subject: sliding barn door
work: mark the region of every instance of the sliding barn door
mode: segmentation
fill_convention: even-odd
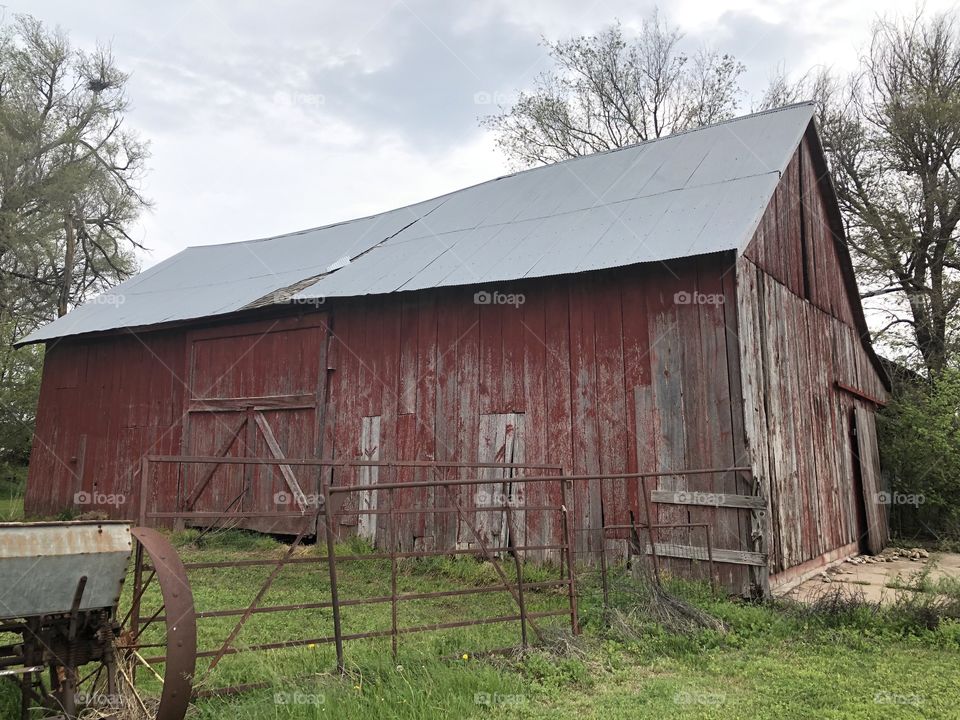
[[[855,450],[859,463],[862,482],[862,500],[864,505],[867,525],[867,545],[870,552],[876,554],[883,550],[889,538],[888,506],[882,492],[878,445],[874,413],[857,403],[854,410],[854,417],[856,436],[856,446]]]
[[[231,458],[319,458],[325,387],[327,335],[326,314],[317,314],[305,318],[242,324],[231,327],[194,331],[188,338],[189,402],[186,410],[183,455]],[[224,513],[239,511],[264,512],[314,509],[319,494],[319,468],[293,465],[242,465],[223,463],[185,466],[182,476],[181,506],[189,510]],[[295,518],[251,518],[229,524],[233,526],[281,534],[295,534],[303,528],[303,522]]]

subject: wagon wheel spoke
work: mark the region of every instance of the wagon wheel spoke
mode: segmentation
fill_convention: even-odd
[[[123,662],[117,662],[111,670],[106,662],[102,662],[77,685],[77,697],[87,701],[88,709],[96,713],[92,717],[108,720],[116,720],[129,717],[138,720],[152,720],[158,716],[150,711],[152,704],[145,699],[132,681],[129,665]],[[88,687],[84,687],[92,676],[93,680]],[[82,713],[79,717],[88,717]]]
[[[140,625],[135,635],[130,638],[130,643],[135,646],[137,642],[144,633],[157,619],[165,609],[165,605],[161,604],[161,606],[144,622]]]
[[[103,679],[104,671],[107,667],[106,661],[95,662],[95,667],[84,676],[78,680],[75,686],[75,695],[78,707],[89,706],[101,711],[108,707],[116,700],[111,692],[107,682]]]
[[[95,688],[102,672],[104,666],[103,663],[99,664],[85,676],[77,682],[78,689],[82,686],[96,673],[96,677],[91,686]]]
[[[133,612],[137,605],[137,604],[141,602],[146,591],[151,582],[154,578],[157,570],[153,569],[142,584],[140,589],[131,601],[130,606],[126,614],[120,623],[121,626],[126,627],[130,620]]]

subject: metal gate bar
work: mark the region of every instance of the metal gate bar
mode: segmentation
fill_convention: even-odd
[[[196,612],[196,619],[236,617],[238,621],[220,647],[199,651],[197,657],[212,658],[207,674],[227,655],[331,643],[336,647],[338,669],[344,670],[344,643],[353,640],[390,637],[394,655],[400,635],[496,623],[520,622],[522,645],[527,645],[527,626],[537,632],[536,619],[568,616],[574,633],[579,631],[576,604],[576,577],[571,546],[572,526],[568,518],[570,482],[561,476],[561,467],[548,465],[406,461],[335,461],[301,458],[235,458],[204,456],[154,456],[143,457],[140,482],[140,523],[158,519],[197,520],[225,523],[241,518],[302,518],[305,524],[321,515],[326,554],[308,558],[292,556],[304,535],[302,531],[281,559],[246,558],[220,561],[185,563],[188,570],[268,566],[273,569],[248,606]],[[162,463],[316,466],[338,469],[379,467],[394,473],[406,468],[431,470],[436,479],[332,486],[324,483],[318,507],[284,512],[232,510],[228,512],[150,510],[149,482],[152,465]],[[398,587],[398,559],[440,556],[477,556],[490,561],[501,581],[492,585],[444,590],[400,593]],[[498,593],[508,592],[517,604],[518,613],[424,625],[401,626],[398,621],[398,605],[408,601]],[[237,647],[233,644],[250,617],[272,613],[328,608],[332,611],[333,635],[294,639]],[[559,505],[540,503],[517,505],[509,503],[464,508],[453,492],[454,488],[491,484],[500,480],[471,475],[486,468],[508,473],[503,480],[520,485],[532,483],[558,483],[563,500]],[[400,516],[433,515],[456,512],[461,530],[469,530],[478,546],[400,551],[395,540]],[[329,575],[329,600],[302,603],[259,605],[284,566],[326,563]],[[388,547],[370,553],[337,555],[336,517],[374,515],[388,518]],[[342,599],[337,567],[340,562],[389,559],[391,568],[390,595]],[[563,530],[560,542],[518,543],[514,516],[522,511],[525,524],[528,512],[559,513]],[[391,607],[390,628],[350,634],[344,630],[341,614],[343,608],[388,603]],[[568,577],[553,581],[525,581],[520,554],[536,551],[560,552]],[[440,506],[415,508],[399,507],[394,493],[413,488],[443,488],[450,500]],[[498,513],[506,516],[507,543],[485,542],[483,535],[466,517],[468,513]],[[532,611],[527,607],[525,592],[565,587],[568,605],[564,609]],[[389,500],[389,508],[344,507],[345,501],[354,494],[374,492]],[[500,565],[500,554],[513,554],[517,579],[511,580]],[[134,591],[137,618],[143,590],[136,579]],[[139,559],[135,579],[152,569],[146,561]],[[144,659],[151,664],[165,662],[165,654]],[[159,610],[150,620],[155,621],[162,617]],[[446,477],[453,470],[459,477]],[[143,642],[138,649],[152,647]]]
[[[301,458],[149,455],[141,459],[139,511],[141,524],[164,518],[227,523],[244,518],[323,518],[325,555],[308,558],[291,557],[292,550],[281,560],[254,558],[185,564],[188,570],[262,566],[275,568],[253,602],[244,607],[197,612],[196,618],[240,617],[239,621],[220,648],[200,651],[197,656],[214,658],[213,666],[223,657],[247,651],[270,650],[326,643],[335,644],[339,669],[344,669],[344,641],[390,637],[392,653],[396,654],[399,635],[493,623],[520,622],[521,643],[527,645],[527,625],[537,633],[536,619],[568,615],[572,632],[579,633],[577,579],[573,537],[576,530],[572,519],[575,483],[635,479],[642,481],[645,523],[609,526],[601,527],[600,558],[605,603],[609,601],[605,541],[607,532],[644,529],[650,537],[650,551],[659,582],[658,556],[653,531],[662,528],[705,528],[711,584],[715,579],[711,529],[707,523],[655,524],[647,484],[650,478],[750,472],[748,466],[651,472],[563,475],[560,465],[359,460],[342,461]],[[434,479],[335,485],[323,480],[317,507],[285,511],[232,510],[228,512],[152,510],[149,506],[151,468],[162,463],[213,465],[313,466],[339,470],[381,468],[395,476],[403,469],[432,471]],[[486,587],[403,593],[398,589],[398,560],[459,555],[483,557],[491,562],[501,582]],[[397,618],[400,602],[501,592],[507,591],[517,605],[517,613],[428,625],[401,626]],[[233,644],[244,624],[254,615],[330,608],[333,616],[333,635],[313,638],[285,640],[235,648]],[[401,516],[432,515],[456,512],[460,525],[472,533],[478,547],[454,547],[425,550],[398,550],[397,533]],[[330,600],[303,603],[259,605],[272,581],[284,566],[327,563],[330,586]],[[470,507],[459,504],[453,489],[495,484],[512,485],[557,483],[561,498],[560,505],[537,503],[522,506],[511,503]],[[387,559],[390,563],[390,593],[366,598],[341,598],[337,563]],[[369,515],[387,518],[386,547],[366,554],[337,554],[338,527],[336,517]],[[528,545],[517,542],[517,513],[522,513],[524,532],[529,512],[559,513],[560,537],[555,541]],[[343,608],[390,603],[389,628],[353,633],[345,632],[340,612]],[[556,581],[526,582],[520,554],[532,552],[559,552],[562,576]],[[400,507],[394,495],[399,491],[442,487],[451,500],[437,507]],[[530,612],[526,592],[561,586],[567,588],[566,609]],[[467,513],[504,513],[506,542],[496,542],[494,537],[487,538],[465,519]],[[342,509],[353,493],[382,493],[390,503],[388,507]],[[135,617],[139,619],[143,572],[153,569],[139,557],[134,581]],[[509,579],[500,564],[503,553],[513,555],[516,580]],[[496,477],[478,477],[482,470],[500,470],[504,475]],[[148,658],[148,662],[164,662],[165,656]],[[178,489],[177,508],[181,508]]]

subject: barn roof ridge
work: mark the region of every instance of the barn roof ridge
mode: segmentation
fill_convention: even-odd
[[[320,298],[351,297],[559,276],[726,251],[742,252],[756,229],[783,172],[814,117],[813,103],[805,102],[750,114],[640,143],[508,174],[419,202],[364,217],[266,238],[211,245],[192,245],[28,335],[17,344],[126,328],[144,328],[217,316],[270,305],[313,302]]]

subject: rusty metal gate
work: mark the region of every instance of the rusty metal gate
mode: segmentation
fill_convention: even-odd
[[[334,645],[339,670],[345,667],[344,642],[389,637],[394,655],[402,635],[471,626],[510,623],[519,625],[519,641],[526,647],[530,634],[541,636],[540,622],[548,618],[566,618],[572,632],[579,632],[575,565],[571,551],[572,531],[568,511],[573,485],[556,466],[491,463],[336,461],[296,458],[250,458],[215,456],[147,456],[142,463],[140,521],[142,525],[179,521],[213,530],[225,527],[249,527],[248,520],[256,520],[258,528],[276,520],[283,532],[295,531],[295,537],[279,558],[247,557],[208,562],[184,562],[187,572],[259,567],[270,571],[250,601],[235,607],[197,608],[196,618],[202,630],[204,620],[231,618],[229,630],[216,642],[198,649],[197,658],[209,661],[205,669],[198,666],[198,694],[250,688],[250,683],[207,689],[211,674],[224,658],[244,652]],[[274,498],[275,510],[228,507],[223,511],[183,509],[180,497],[171,511],[153,508],[149,491],[154,468],[169,463],[200,466],[247,465],[323,469],[322,477],[337,476],[343,485],[324,485],[316,496],[279,490]],[[472,556],[490,563],[497,580],[482,586],[445,588],[423,592],[401,592],[398,565],[407,559]],[[402,624],[398,617],[404,603],[487,594],[505,594],[513,610],[443,623]],[[293,613],[308,610],[330,612],[329,632],[249,644],[244,642],[243,632],[251,617],[274,613]],[[455,544],[401,550],[396,535],[405,517],[425,514],[446,516],[456,527]],[[286,568],[306,565],[323,568],[326,576],[312,601],[291,603],[268,602],[271,589]],[[345,596],[339,576],[344,564],[372,561],[389,564],[389,594],[380,590],[371,596]],[[155,568],[138,556],[133,592],[136,603],[134,637],[150,638],[149,624],[166,622],[164,607],[145,607],[145,588]],[[389,606],[389,622],[375,629],[355,632],[347,626],[353,612],[373,606]],[[525,527],[535,515],[552,516],[557,537],[527,545]],[[554,579],[525,579],[525,559],[557,558],[559,571]],[[145,640],[137,649],[151,666],[166,662],[164,643]],[[533,497],[560,497],[560,503],[527,502],[527,484],[551,484],[557,493],[533,493]],[[341,543],[362,534],[364,528],[376,527],[376,544],[359,549]],[[431,491],[433,503],[405,505],[400,494]],[[320,554],[304,555],[304,540],[317,531]],[[551,607],[531,608],[531,596],[550,593]],[[375,522],[340,524],[346,516],[375,518]],[[500,517],[495,535],[488,529],[494,525],[483,518]],[[422,479],[397,482],[412,472]]]

